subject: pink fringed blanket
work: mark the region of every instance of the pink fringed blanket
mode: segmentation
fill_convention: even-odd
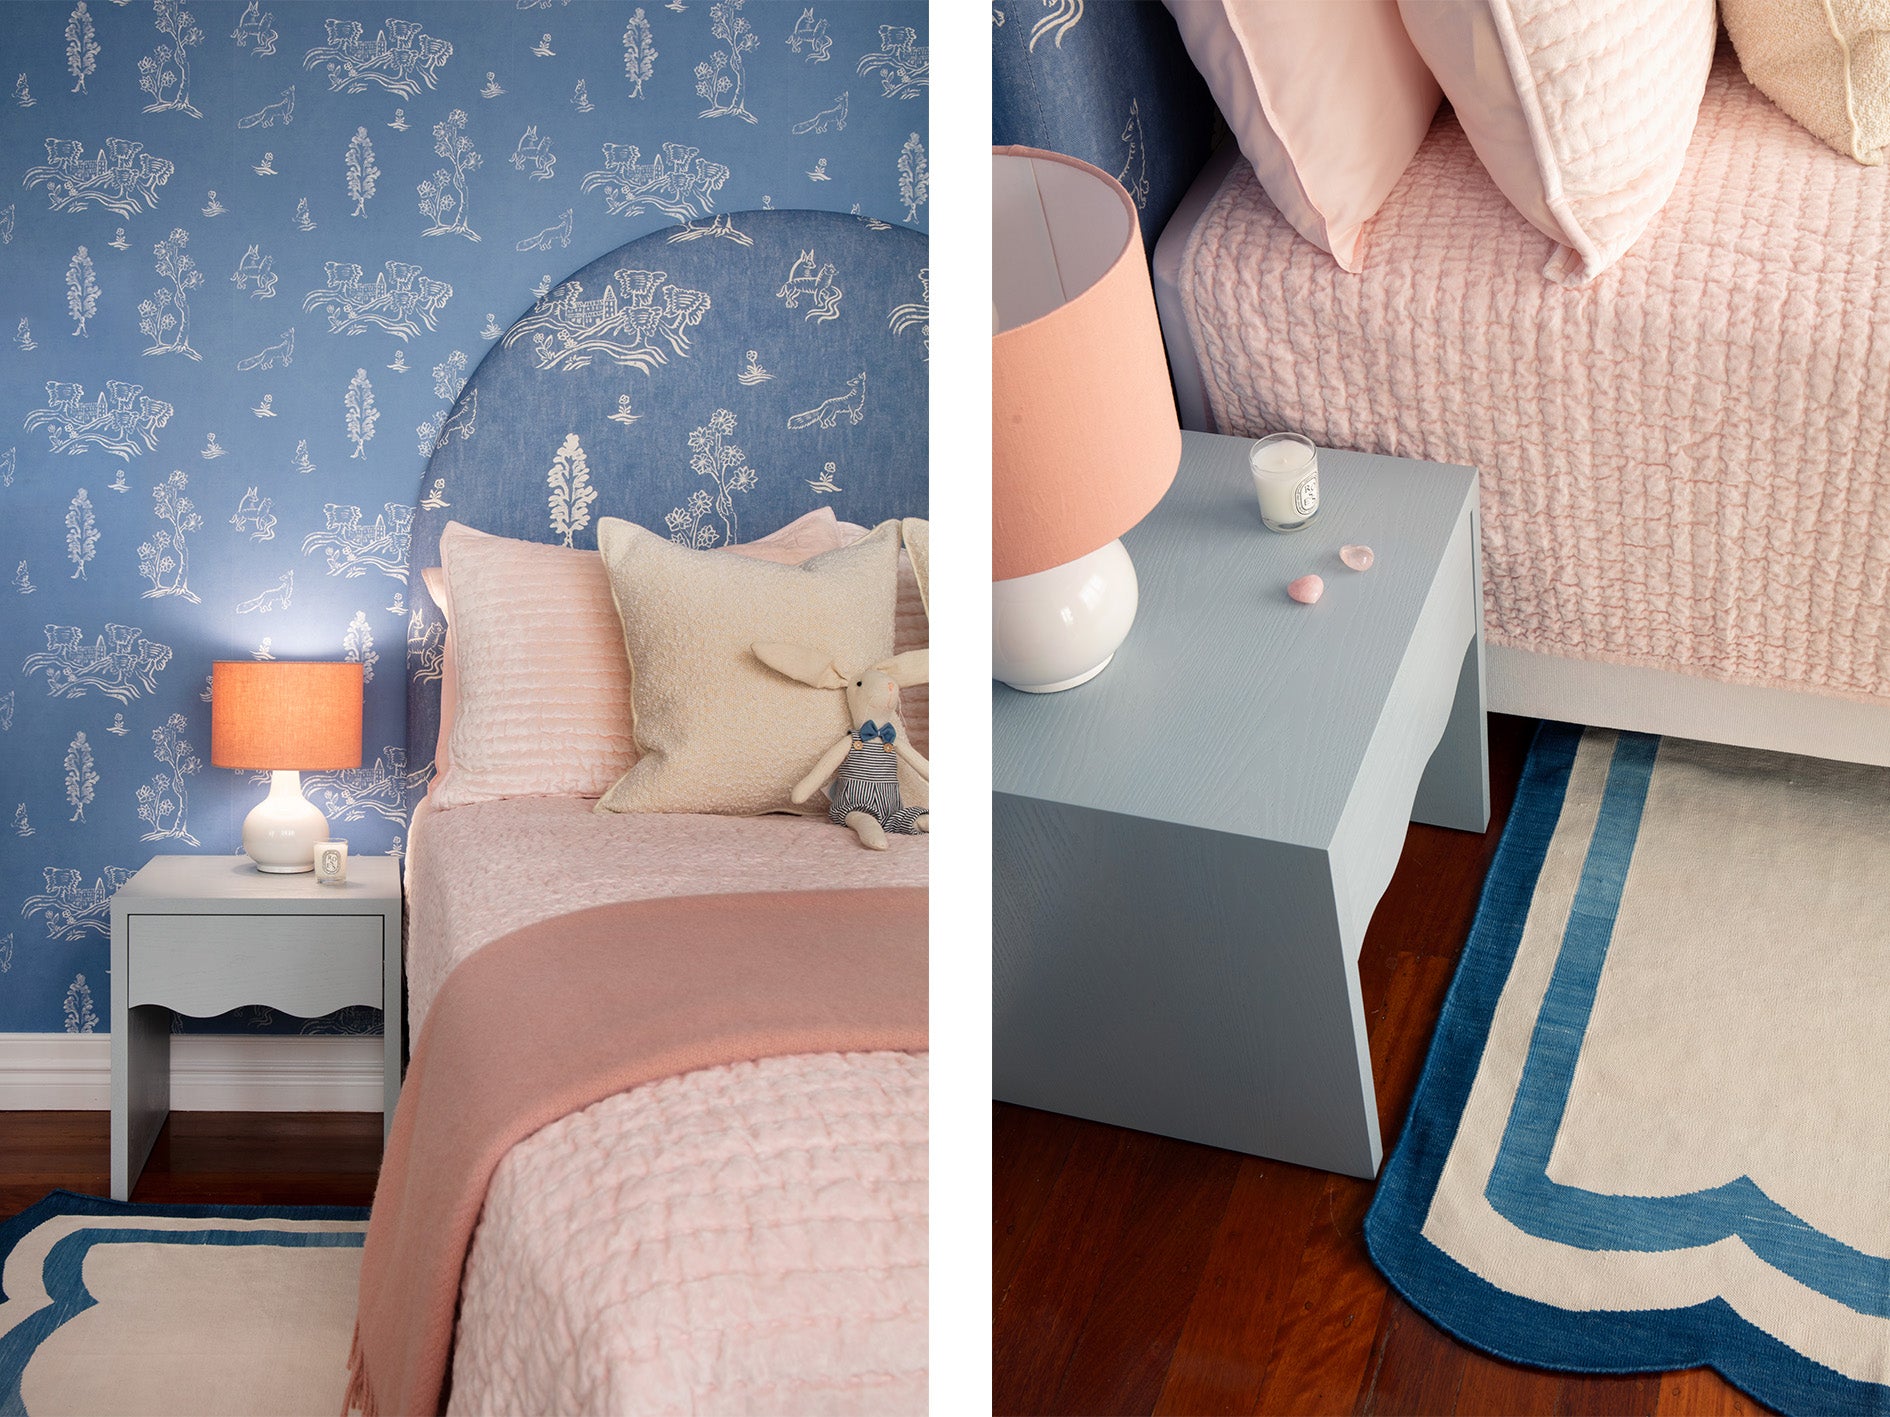
[[[571,1112],[646,1082],[730,1063],[792,1054],[923,1049],[926,1045],[926,892],[914,888],[685,897],[601,906],[521,929],[468,960],[446,981],[417,1041],[383,1162],[363,1258],[348,1404],[374,1417],[440,1412],[462,1267],[493,1171],[515,1143]]]

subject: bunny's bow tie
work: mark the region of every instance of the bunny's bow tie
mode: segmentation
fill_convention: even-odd
[[[857,729],[856,738],[863,744],[876,739],[889,747],[896,739],[895,726],[890,721],[882,725],[876,725],[872,720],[867,720]]]

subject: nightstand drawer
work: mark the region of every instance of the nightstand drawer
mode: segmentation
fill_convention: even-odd
[[[163,1005],[195,1017],[209,1016],[247,1005],[266,1005],[303,1017],[318,1017],[349,1005],[383,1006],[383,918],[379,915],[339,916],[134,914],[129,917],[129,1001],[132,1006]]]

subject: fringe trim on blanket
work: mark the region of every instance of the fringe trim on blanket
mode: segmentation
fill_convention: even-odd
[[[350,1376],[341,1417],[357,1414],[361,1417],[379,1417],[378,1407],[366,1368],[366,1361],[361,1344],[358,1323],[353,1334],[348,1364]]]

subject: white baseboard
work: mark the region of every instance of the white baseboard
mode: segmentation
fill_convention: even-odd
[[[381,1037],[317,1037],[237,1035],[174,1035],[171,1048],[171,1108],[181,1111],[381,1111],[383,1106],[383,1045]],[[111,1080],[110,1036],[105,1034],[0,1033],[0,1110],[104,1110],[110,1107]]]

